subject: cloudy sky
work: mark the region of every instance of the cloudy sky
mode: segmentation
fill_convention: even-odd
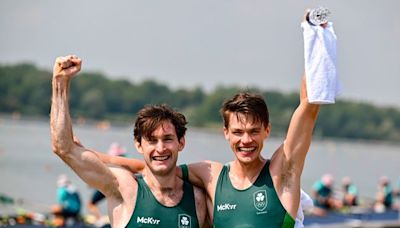
[[[297,90],[303,70],[303,45],[300,23],[304,10],[321,5],[328,7],[333,13],[332,18],[338,38],[338,67],[343,87],[342,98],[371,102],[378,105],[394,105],[400,108],[400,12],[400,1],[394,0],[369,1],[359,0],[304,1],[294,0],[144,0],[137,1],[127,0],[117,1],[73,0],[65,1],[43,0],[1,0],[0,5],[0,64],[11,64],[29,61],[50,71],[55,57],[72,53],[79,55],[84,61],[84,70],[102,72],[113,78],[129,78],[134,83],[150,77],[175,88],[200,86],[208,91],[219,85],[257,86],[263,89],[276,89],[284,92]]]

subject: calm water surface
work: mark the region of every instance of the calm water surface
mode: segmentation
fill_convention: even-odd
[[[81,181],[71,171],[51,150],[49,126],[49,122],[21,120],[17,121],[2,118],[0,122],[0,192],[16,198],[21,198],[39,205],[49,205],[56,202],[56,179],[59,174],[66,173],[80,189],[84,201],[88,200],[92,190]],[[382,175],[390,177],[394,185],[397,185],[400,175],[400,145],[371,142],[323,140],[314,140],[308,155],[302,179],[302,187],[309,192],[314,181],[318,179],[321,175],[328,172],[334,174],[336,181],[336,186],[339,187],[340,179],[347,175],[351,177],[358,187],[361,195],[365,198],[374,197],[378,178]],[[179,163],[186,163],[208,159],[224,163],[233,159],[233,155],[221,132],[213,132],[189,128],[186,140],[186,149],[180,153]],[[75,132],[85,146],[102,151],[107,151],[109,145],[113,142],[118,142],[129,149],[129,157],[141,158],[134,148],[132,142],[132,126],[120,127],[112,127],[105,131],[99,130],[91,126],[74,127]],[[270,138],[265,143],[263,154],[266,158],[281,144],[282,138]]]

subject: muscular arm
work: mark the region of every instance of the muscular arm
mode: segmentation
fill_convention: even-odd
[[[320,105],[314,104],[310,104],[307,99],[306,84],[305,75],[304,75],[301,86],[300,95],[300,104],[294,113],[290,122],[286,139],[283,145],[283,149],[286,160],[293,162],[292,164],[296,167],[297,171],[301,173],[307,153],[311,144],[312,134],[317,118],[320,107]]]
[[[205,194],[203,190],[199,188],[194,186],[193,188],[194,190],[195,202],[196,208],[196,212],[199,223],[199,227],[204,228],[211,227],[209,219],[207,215],[207,211],[206,198]]]
[[[319,105],[308,103],[306,92],[305,78],[303,78],[300,95],[300,103],[293,115],[289,125],[287,136],[283,144],[280,146],[271,159],[271,165],[270,169],[274,183],[275,188],[283,205],[290,215],[295,218],[298,210],[300,199],[300,181],[301,175],[304,165],[305,159],[311,143],[312,134],[319,110]]]
[[[73,76],[79,72],[81,67],[81,60],[75,56],[68,56],[66,57],[60,57],[56,60],[53,71],[52,88],[52,95],[50,121],[52,145],[53,151],[67,164],[74,170],[81,179],[91,186],[100,189],[105,195],[114,197],[117,199],[122,199],[120,192],[118,190],[118,184],[117,180],[108,168],[103,164],[95,153],[74,142],[73,138],[73,134],[68,102],[70,82]]]

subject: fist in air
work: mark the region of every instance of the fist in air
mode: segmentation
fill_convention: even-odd
[[[70,55],[62,57],[57,57],[53,68],[53,77],[56,78],[61,78],[70,79],[74,76],[79,72],[81,68],[82,60],[78,57],[75,55]]]

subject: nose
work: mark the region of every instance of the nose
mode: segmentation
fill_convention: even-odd
[[[156,145],[156,151],[160,153],[164,151],[165,149],[164,143],[161,141],[163,140],[159,140]]]
[[[250,134],[248,133],[244,133],[241,139],[242,143],[247,144],[245,143],[250,143],[252,142],[252,138]]]

